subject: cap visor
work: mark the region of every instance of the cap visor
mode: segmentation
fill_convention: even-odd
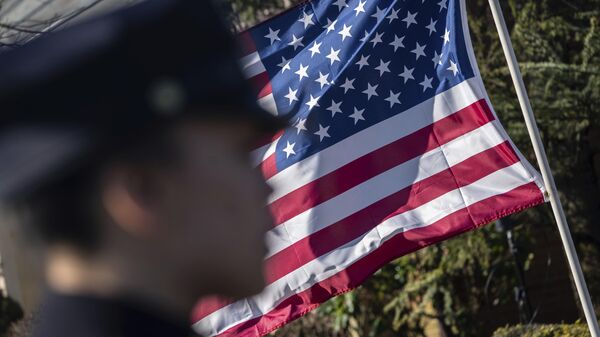
[[[39,188],[42,184],[59,176],[68,163],[72,163],[73,158],[79,155],[85,148],[87,142],[82,131],[69,130],[63,128],[33,127],[13,127],[2,131],[0,138],[0,188],[0,200],[7,201],[19,198]]]

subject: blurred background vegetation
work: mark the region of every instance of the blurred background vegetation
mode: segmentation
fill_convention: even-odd
[[[594,302],[600,304],[600,92],[600,0],[509,0],[502,2],[505,15],[555,176],[573,233]],[[401,258],[383,268],[362,286],[354,291],[331,300],[314,312],[276,332],[277,336],[488,336],[498,327],[523,321],[519,316],[514,291],[518,282],[505,234],[492,225]],[[531,322],[558,323],[563,320],[571,323],[582,316],[576,303],[576,296],[571,287],[566,264],[550,208],[542,206],[510,218],[510,223],[516,226],[513,234],[524,270],[532,307]],[[481,73],[497,113],[514,141],[532,163],[536,162],[489,9],[487,0],[467,0],[470,30]],[[300,1],[287,0],[222,0],[237,31],[242,30]],[[547,326],[530,336],[566,336],[567,327]],[[526,335],[522,327],[497,331],[497,336]],[[585,335],[586,329],[574,324],[573,336]],[[600,315],[600,305],[595,309]]]

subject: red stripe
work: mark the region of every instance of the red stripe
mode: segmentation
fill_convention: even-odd
[[[193,320],[191,321],[196,322],[202,319],[212,313],[222,308],[231,303],[235,302],[234,300],[222,298],[217,296],[211,296],[202,299],[201,302],[196,305],[191,315]]]
[[[266,262],[266,279],[268,284],[272,283],[314,259],[335,249],[361,236],[387,219],[423,205],[457,188],[466,186],[496,171],[517,163],[519,159],[512,149],[510,143],[506,142],[480,153],[450,168],[425,179],[399,191],[309,236],[298,241],[272,256]]]
[[[259,99],[264,97],[272,93],[272,87],[270,81],[259,91],[257,98]],[[266,72],[262,74],[264,74],[268,76]]]
[[[252,87],[256,90],[258,99],[262,98],[272,93],[272,89],[269,77],[267,72],[263,72],[251,78],[250,80]]]
[[[253,88],[256,89],[258,99],[262,98],[272,93],[272,88],[269,76],[266,71],[249,79],[250,83],[251,83]],[[238,43],[241,48],[244,55],[248,55],[257,52],[256,46],[253,39],[251,35],[248,31],[238,34]]]
[[[278,225],[309,209],[342,193],[377,175],[440,146],[466,133],[474,130],[493,120],[494,116],[483,99],[459,111],[413,133],[351,162],[330,173],[287,194],[269,205],[274,218],[274,223]]]
[[[473,229],[497,219],[544,202],[543,197],[536,183],[529,183],[506,193],[486,199],[454,213],[427,227],[414,229],[410,231],[398,234],[388,240],[380,247],[342,271],[328,279],[314,285],[310,288],[283,301],[275,309],[260,317],[239,324],[227,330],[218,336],[230,336],[253,337],[265,335],[287,323],[304,315],[332,297],[347,292],[358,286],[382,266],[399,257]],[[492,208],[497,211],[491,213]]]
[[[257,51],[257,49],[254,41],[249,31],[245,31],[237,35],[238,45],[239,45],[244,56],[247,55],[251,54]]]
[[[275,154],[271,154],[270,156],[265,159],[261,165],[261,169],[264,177],[267,181],[269,179],[277,173],[276,161],[276,157]]]

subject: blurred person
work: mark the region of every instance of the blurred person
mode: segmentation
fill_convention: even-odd
[[[0,56],[0,200],[41,236],[46,251],[45,272],[48,290],[39,312],[34,337],[191,336],[189,313],[199,297],[214,294],[235,298],[253,295],[264,288],[262,264],[265,252],[264,233],[272,223],[265,205],[269,190],[257,169],[251,167],[248,152],[258,139],[285,126],[285,122],[258,108],[253,94],[248,89],[238,67],[232,39],[209,2],[193,0],[150,0],[40,38],[27,45]]]

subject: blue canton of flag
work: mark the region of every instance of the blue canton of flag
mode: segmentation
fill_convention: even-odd
[[[300,10],[289,11],[250,31],[262,61],[270,77],[278,114],[294,116],[295,129],[287,130],[278,144],[276,154],[277,171],[282,170],[296,162],[358,132],[420,103],[475,75],[467,54],[461,18],[453,11],[461,11],[458,6],[448,8],[446,0],[438,1],[364,1],[310,2]]]

